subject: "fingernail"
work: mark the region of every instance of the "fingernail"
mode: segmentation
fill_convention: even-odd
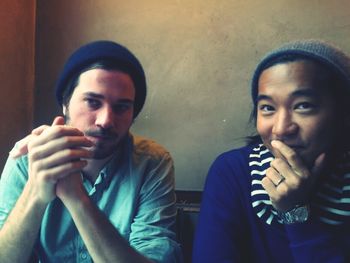
[[[278,146],[278,141],[276,140],[272,140],[271,143],[272,146],[274,147]],[[277,144],[277,145],[276,146],[276,144]]]

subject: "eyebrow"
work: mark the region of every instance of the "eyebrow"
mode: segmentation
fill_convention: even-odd
[[[308,88],[310,89],[305,89],[299,90],[292,92],[291,96],[294,97],[313,97],[317,96],[317,91],[316,93],[315,89],[312,89]],[[266,95],[262,94],[260,95],[258,95],[256,101],[257,103],[262,100],[270,100],[272,99],[271,96]]]
[[[106,97],[104,96],[103,95],[91,92],[86,92],[82,94],[86,95],[85,96],[93,97],[94,98],[99,99],[103,99]]]
[[[85,92],[84,95],[90,97],[97,99],[105,99],[105,96],[103,95],[92,92]],[[128,99],[118,99],[118,102],[116,103],[122,103],[133,104],[134,102],[134,100]]]

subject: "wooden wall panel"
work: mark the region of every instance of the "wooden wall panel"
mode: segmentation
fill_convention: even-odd
[[[0,0],[0,15],[1,19],[0,28],[0,88],[1,92],[0,97],[0,147],[1,151],[0,156],[0,166],[3,167],[4,163],[13,144],[20,138],[29,132],[32,126],[33,102],[34,70],[34,46],[35,24],[35,0]]]

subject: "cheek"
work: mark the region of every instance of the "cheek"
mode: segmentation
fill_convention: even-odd
[[[125,128],[128,129],[129,129],[133,122],[133,114],[132,114],[125,120],[124,124],[125,122]]]
[[[124,130],[128,131],[133,122],[133,114],[128,114],[130,113],[126,114],[121,117],[117,117],[115,120],[115,127],[117,127],[117,129]]]
[[[335,135],[334,126],[329,122],[325,123],[317,123],[313,125],[307,126],[305,127],[305,131],[309,140],[313,140],[315,144],[327,144],[333,139]]]
[[[89,126],[95,122],[96,118],[94,114],[87,112],[86,111],[86,110],[81,109],[77,109],[73,112],[70,112],[70,121],[78,126]]]
[[[321,152],[326,150],[330,148],[334,142],[336,138],[336,127],[334,123],[334,118],[322,118],[320,119],[316,119],[304,125],[304,140],[309,142],[312,150],[313,148],[317,152]]]
[[[270,143],[272,136],[272,130],[273,124],[272,126],[271,121],[261,120],[261,118],[257,118],[257,122],[256,125],[257,131],[261,139],[263,144],[272,152],[272,154],[276,156],[276,155],[273,148],[270,144]]]
[[[258,133],[262,138],[263,140],[270,137],[271,135],[272,126],[269,121],[264,120],[263,121],[261,117],[257,117],[256,128]]]

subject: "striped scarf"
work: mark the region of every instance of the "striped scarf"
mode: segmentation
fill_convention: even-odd
[[[329,225],[341,225],[347,222],[350,222],[350,173],[338,173],[327,176],[318,189],[314,196],[312,196],[310,206],[312,216]],[[261,143],[257,147],[253,148],[249,156],[249,165],[252,178],[252,188],[251,195],[253,208],[259,218],[270,225],[275,224],[282,223],[278,216],[276,211],[271,202],[267,193],[261,184],[261,180],[265,175],[270,163],[274,158],[270,151]]]

